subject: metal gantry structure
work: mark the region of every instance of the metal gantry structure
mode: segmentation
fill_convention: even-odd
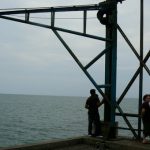
[[[0,11],[0,18],[13,21],[40,27],[51,29],[57,37],[79,66],[85,74],[105,100],[104,105],[104,122],[109,123],[109,138],[113,133],[113,131],[116,126],[116,116],[121,116],[124,120],[128,127],[128,128],[117,127],[121,129],[130,130],[136,139],[139,139],[141,136],[141,119],[139,114],[124,113],[122,109],[119,104],[120,104],[134,82],[139,75],[139,113],[140,111],[140,107],[142,103],[143,89],[143,68],[150,76],[150,70],[146,64],[150,56],[150,50],[147,54],[144,59],[143,52],[143,0],[140,0],[140,15],[141,13],[140,20],[140,54],[139,54],[122,29],[117,22],[117,6],[119,2],[121,3],[125,0],[106,0],[106,1],[91,5],[80,5],[70,6],[52,7],[34,8],[3,10]],[[117,70],[117,34],[118,30],[122,36],[125,40],[139,61],[139,66],[135,73],[118,99],[116,97],[116,92]],[[72,50],[59,33],[59,32],[63,32],[85,37],[97,40],[104,41],[105,43],[105,49],[98,54],[94,59],[84,66],[82,64],[78,58]],[[81,32],[76,31],[58,27],[55,25],[56,13],[61,12],[73,12],[77,11],[83,13],[83,31]],[[102,37],[90,34],[87,34],[87,11],[97,11],[97,17],[102,25],[106,26],[106,37]],[[102,85],[96,82],[88,70],[94,63],[103,56],[105,56],[105,83],[106,84]],[[47,13],[51,13],[51,18],[50,16],[51,21],[50,25],[35,22],[30,19],[31,14],[36,14],[38,13],[42,14]],[[127,117],[138,117],[138,129],[134,129],[131,123]],[[24,18],[17,18],[12,15],[24,14]],[[104,93],[102,89],[102,88],[104,88]],[[115,112],[118,110],[118,113]]]

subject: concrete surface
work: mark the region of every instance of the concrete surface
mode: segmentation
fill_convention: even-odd
[[[104,140],[103,138],[97,137],[91,137],[83,136],[85,137],[72,138],[64,140],[56,141],[48,141],[36,144],[29,145],[25,145],[13,147],[0,149],[1,150],[150,150],[150,144],[143,144],[140,142],[135,140],[123,138],[119,138],[112,140]]]

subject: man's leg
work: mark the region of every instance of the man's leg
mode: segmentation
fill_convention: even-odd
[[[98,134],[99,136],[101,132],[100,119],[98,112],[95,116],[94,125],[95,123],[95,133],[96,137]]]
[[[92,129],[93,119],[89,114],[88,116],[88,135],[92,135]]]

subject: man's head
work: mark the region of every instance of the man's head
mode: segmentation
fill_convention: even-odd
[[[150,94],[147,94],[143,96],[143,100],[144,102],[149,101],[150,103]]]
[[[90,92],[91,95],[94,95],[95,93],[95,89],[91,89]]]

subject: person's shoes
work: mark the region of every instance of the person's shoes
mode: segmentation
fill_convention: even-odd
[[[93,134],[89,134],[87,135],[91,137],[92,135]]]
[[[101,135],[100,134],[92,134],[92,137],[96,137]]]
[[[147,144],[149,142],[145,139],[143,139],[142,143],[145,144]]]
[[[94,136],[101,136],[101,133],[95,133]]]

